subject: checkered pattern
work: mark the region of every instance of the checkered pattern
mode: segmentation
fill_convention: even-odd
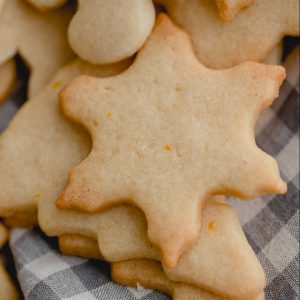
[[[266,295],[266,300],[281,299],[299,299],[300,295],[299,290],[299,126],[298,104],[299,96],[299,48],[290,57],[286,64],[288,77],[280,92],[280,96],[271,108],[264,113],[257,124],[256,138],[258,146],[276,158],[280,168],[282,177],[288,184],[288,193],[284,195],[269,195],[250,202],[230,201],[236,207],[244,230],[250,244],[257,255],[266,273],[267,278]]]
[[[32,300],[48,299],[55,300],[65,299],[72,300],[93,300],[97,299],[114,300],[118,299],[127,300],[167,300],[168,296],[149,290],[137,291],[136,289],[124,287],[113,283],[110,278],[110,274],[109,265],[103,262],[97,261],[91,261],[75,257],[69,257],[60,255],[58,251],[55,239],[46,238],[42,233],[37,230],[27,230],[17,229],[12,233],[10,242],[15,260],[19,278],[25,298]]]
[[[288,182],[289,192],[285,195],[270,195],[251,202],[231,201],[237,209],[242,224],[247,237],[263,266],[267,275],[266,300],[290,300],[299,299],[299,155],[298,109],[299,87],[299,51],[295,51],[286,63],[288,77],[281,91],[280,97],[275,103],[272,108],[266,111],[259,121],[257,127],[257,142],[260,147],[275,157],[279,164],[282,176]],[[109,277],[109,266],[103,263],[72,257],[66,257],[58,254],[55,240],[47,238],[36,230],[13,230],[10,243],[12,249],[21,286],[26,299],[101,299],[105,300],[116,299],[169,299],[165,295],[150,291],[139,292],[134,289],[119,286],[114,284]],[[0,130],[6,121],[5,117],[12,115],[19,105],[8,101],[0,111]]]

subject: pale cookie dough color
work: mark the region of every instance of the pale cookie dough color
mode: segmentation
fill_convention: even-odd
[[[26,0],[40,10],[43,11],[54,9],[58,8],[64,5],[68,0]]]
[[[0,67],[0,104],[4,101],[11,91],[16,79],[16,68],[14,59],[11,59],[5,63],[1,66]]]
[[[226,194],[248,199],[267,193],[285,193],[287,188],[280,176],[276,161],[257,147],[254,137],[254,128],[257,116],[274,101],[278,94],[279,88],[285,77],[285,69],[279,66],[269,66],[248,62],[231,69],[217,71],[208,69],[199,62],[194,54],[188,35],[173,24],[168,17],[162,14],[158,18],[154,31],[129,69],[117,76],[104,79],[85,76],[76,79],[64,89],[61,94],[63,111],[68,118],[86,127],[93,139],[93,148],[89,156],[70,172],[69,183],[65,191],[57,200],[58,207],[64,209],[73,209],[91,213],[103,211],[109,207],[126,202],[138,206],[145,213],[148,224],[148,234],[153,245],[161,250],[164,260],[168,266],[175,266],[179,258],[197,239],[201,225],[201,209],[207,199],[216,194]]]
[[[242,9],[246,7],[251,4],[254,0],[215,0],[219,10],[219,14],[222,20],[223,19],[225,21],[229,21],[233,19],[239,12]]]
[[[49,198],[55,201],[56,197],[64,189],[68,171],[73,165],[79,163],[90,152],[90,142],[87,136],[83,134],[81,130],[71,124],[63,117],[58,102],[58,94],[64,86],[79,75],[86,74],[97,76],[113,76],[127,68],[131,61],[129,60],[110,65],[93,66],[80,60],[76,60],[60,70],[49,84],[36,96],[28,100],[17,113],[6,130],[0,135],[0,216],[7,218],[6,223],[11,226],[28,226],[36,222],[37,208],[37,203]]]
[[[87,157],[91,149],[90,140],[86,133],[66,120],[61,112],[58,102],[58,92],[72,79],[82,74],[106,77],[118,74],[128,67],[129,61],[112,65],[93,66],[77,60],[60,70],[51,83],[36,97],[27,102],[17,114],[8,129],[4,131],[0,138],[0,215],[5,216],[12,216],[26,220],[28,215],[22,213],[31,209],[35,211],[38,205],[40,227],[48,234],[59,235],[69,233],[74,233],[91,236],[98,240],[101,251],[109,261],[118,261],[140,257],[161,260],[160,254],[150,243],[147,236],[147,223],[141,211],[131,206],[116,207],[97,214],[90,214],[56,209],[55,201],[58,194],[65,189],[67,182],[67,175],[70,169]],[[225,284],[217,288],[221,294],[225,294],[229,285],[234,293],[249,291],[260,291],[264,283],[262,270],[243,234],[234,211],[223,204],[219,209],[213,206],[208,212],[208,203],[203,211],[202,226],[199,240],[189,259],[186,253],[186,268],[193,277],[193,282],[197,282],[197,286],[204,284],[216,288],[216,281]],[[213,267],[207,262],[218,262],[224,262]],[[210,254],[214,258],[209,261],[206,253]],[[237,283],[237,279],[242,280],[243,284]],[[197,263],[192,257],[197,256]],[[194,267],[191,272],[190,264]],[[186,275],[182,278],[187,280]],[[202,246],[206,249],[204,253]]]
[[[31,70],[28,91],[29,97],[38,93],[50,80],[54,74],[59,68],[70,60],[74,55],[68,44],[67,37],[67,30],[69,22],[73,14],[74,9],[71,4],[57,11],[42,13],[23,0],[10,0],[5,2],[0,18],[0,65],[12,58],[17,54],[19,54]]]
[[[59,236],[59,248],[61,252],[65,255],[79,256],[85,258],[99,259],[103,260],[104,259],[99,250],[98,244],[97,240],[86,237],[81,235],[71,234],[66,234]]]
[[[216,295],[208,291],[195,286],[169,280],[159,263],[149,260],[142,260],[136,259],[122,262],[113,263],[111,271],[112,278],[116,283],[128,286],[139,288],[140,285],[144,288],[157,290],[171,295],[173,300],[225,300],[223,296]],[[250,300],[264,300],[264,293],[262,293],[257,297]],[[236,300],[246,300],[241,298],[236,298]]]
[[[229,68],[246,61],[264,62],[264,61],[272,50],[281,40],[286,35],[299,35],[299,0],[256,0],[250,5],[244,9],[230,22],[225,22],[220,19],[216,5],[212,0],[157,0],[165,6],[171,18],[181,27],[189,33],[193,43],[194,51],[203,64],[211,68],[218,69]]]
[[[184,282],[201,288],[205,286],[207,290],[211,291],[228,299],[252,300],[262,293],[265,282],[264,273],[261,266],[249,244],[243,232],[236,213],[233,207],[227,205],[223,197],[214,197],[208,201],[203,211],[203,220],[200,235],[193,248],[184,254],[174,269],[168,269],[163,265],[164,270],[169,278],[178,282]],[[64,235],[60,239],[61,248],[64,253],[92,257],[102,255],[108,262],[117,262],[139,258],[157,260],[161,260],[160,254],[152,247],[147,238],[147,223],[141,211],[131,206],[119,206],[98,214],[91,215],[75,212],[70,212],[57,209],[53,203],[42,201],[39,206],[39,215],[40,225],[47,234],[57,236],[67,233],[76,232],[77,236]],[[95,251],[95,237],[97,237],[99,250]],[[78,236],[78,234],[87,235],[93,239]]]
[[[69,29],[69,41],[74,51],[83,59],[94,64],[105,64],[119,61],[131,56],[141,48],[150,34],[155,21],[155,9],[152,0],[132,0],[128,1],[120,0],[79,0],[79,7],[77,12],[71,22]]]

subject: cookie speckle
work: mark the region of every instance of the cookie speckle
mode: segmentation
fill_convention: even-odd
[[[55,81],[54,81],[51,86],[53,88],[51,89],[56,89],[60,87],[62,84],[63,83],[59,80]]]
[[[207,227],[209,232],[215,231],[216,229],[216,221],[212,221],[208,223]]]
[[[165,145],[165,149],[164,147],[165,151],[170,152],[172,149],[171,145],[170,146],[169,144]]]

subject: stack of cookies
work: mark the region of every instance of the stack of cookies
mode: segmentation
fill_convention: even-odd
[[[0,215],[9,227],[23,227],[37,225],[48,235],[58,237],[60,249],[64,254],[95,258],[111,262],[113,280],[121,284],[156,289],[172,295],[173,299],[226,299],[253,300],[264,299],[265,274],[243,232],[234,208],[226,202],[226,195],[248,200],[267,193],[286,193],[287,186],[280,176],[276,161],[255,145],[254,129],[257,118],[276,99],[285,76],[285,69],[280,65],[282,36],[299,34],[298,0],[159,0],[154,3],[150,0],[78,0],[78,4],[64,0],[3,0],[0,11],[0,99],[5,99],[17,76],[14,57],[18,53],[30,69],[27,103],[22,107],[0,138]]]

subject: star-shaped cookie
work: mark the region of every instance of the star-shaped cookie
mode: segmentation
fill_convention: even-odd
[[[249,62],[228,70],[216,71],[208,69],[201,64],[195,56],[188,36],[173,24],[163,13],[158,18],[154,31],[130,68],[120,75],[104,79],[83,76],[75,80],[65,88],[61,95],[63,109],[67,117],[85,126],[91,134],[93,141],[93,148],[89,156],[79,165],[71,170],[68,187],[57,201],[58,208],[79,210],[93,213],[124,202],[132,203],[142,209],[146,216],[148,224],[148,234],[151,241],[163,254],[163,259],[168,266],[175,266],[179,257],[192,246],[198,236],[201,222],[201,208],[206,199],[215,194],[227,194],[245,198],[252,198],[264,193],[286,193],[286,185],[280,178],[276,161],[257,147],[254,138],[254,129],[255,122],[261,111],[272,103],[285,76],[284,68],[277,66],[267,66]]]
[[[3,10],[0,15],[0,65],[19,53],[31,70],[31,75],[29,85],[29,96],[36,94],[48,83],[54,74],[60,67],[71,59],[74,55],[69,47],[67,39],[67,32],[68,24],[73,14],[73,6],[70,5],[58,11],[43,13],[39,12],[24,0],[9,0],[4,3]]]
[[[165,6],[172,19],[181,27],[188,32],[191,37],[196,54],[203,64],[211,68],[218,69],[226,68],[234,66],[242,62],[249,61],[263,62],[275,46],[282,39],[284,35],[299,35],[299,0],[255,0],[250,6],[243,10],[230,22],[225,22],[219,18],[217,6],[210,0],[156,0],[160,3]]]

